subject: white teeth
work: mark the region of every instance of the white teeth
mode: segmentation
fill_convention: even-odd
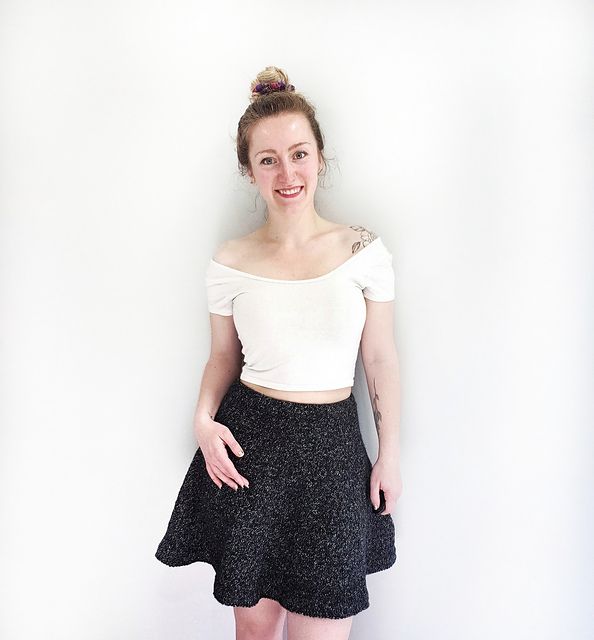
[[[283,194],[288,195],[296,193],[300,191],[301,187],[297,187],[297,188],[289,190],[279,190],[279,192]]]

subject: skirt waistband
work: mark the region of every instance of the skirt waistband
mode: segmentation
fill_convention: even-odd
[[[356,401],[352,391],[348,397],[338,401],[327,403],[306,403],[275,398],[267,395],[255,390],[241,382],[237,377],[230,385],[227,395],[231,395],[240,398],[251,406],[259,409],[298,414],[303,415],[327,415],[330,413],[341,413],[356,406]]]

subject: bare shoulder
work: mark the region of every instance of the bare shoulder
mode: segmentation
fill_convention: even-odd
[[[346,231],[352,254],[356,253],[375,240],[379,236],[375,232],[363,226],[354,224],[346,226]]]
[[[257,239],[254,231],[244,236],[228,239],[224,241],[218,246],[213,255],[215,261],[227,266],[234,267],[241,263],[242,259],[250,249],[256,243]]]
[[[227,260],[229,255],[232,250],[233,239],[229,239],[231,240],[226,240],[219,244],[212,256],[215,261],[223,264],[227,264]]]

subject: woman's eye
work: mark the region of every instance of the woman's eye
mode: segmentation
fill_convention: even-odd
[[[261,164],[269,166],[273,163],[271,162],[266,162],[269,160],[273,161],[273,158],[269,157],[265,157],[267,158],[262,159]],[[301,150],[300,150],[295,153],[296,157],[298,153],[299,154],[303,154],[304,155],[300,157],[297,159],[302,159],[308,155],[307,151]]]

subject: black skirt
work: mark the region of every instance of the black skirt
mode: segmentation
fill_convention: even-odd
[[[201,449],[197,449],[178,494],[166,532],[155,553],[157,559],[170,567],[200,562],[210,563],[215,571],[213,596],[223,605],[251,607],[263,597],[278,601],[285,609],[313,617],[346,618],[370,607],[365,575],[390,568],[396,561],[395,528],[392,516],[375,512],[369,496],[372,464],[362,441],[354,395],[333,403],[303,403],[276,399],[256,391],[237,380],[232,382],[214,418],[229,428],[244,451],[244,456],[238,457],[227,447],[228,454],[239,473],[249,481],[250,487],[236,490],[224,483],[220,490],[208,475]]]

